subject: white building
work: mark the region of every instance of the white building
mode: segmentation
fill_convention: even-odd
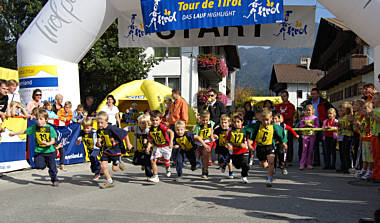
[[[311,89],[315,87],[317,82],[322,78],[322,72],[319,70],[312,70],[308,69],[310,62],[310,58],[301,58],[301,64],[274,64],[273,66],[271,78],[270,83],[270,90],[273,95],[280,95],[280,91],[287,90],[289,93],[289,101],[297,107],[300,107],[301,103],[305,101],[310,93]]]
[[[197,107],[197,91],[210,87],[210,86],[223,93],[226,94],[227,89],[231,89],[231,93],[232,101],[234,96],[235,80],[236,68],[240,69],[240,61],[236,46],[216,46],[212,47],[163,47],[147,48],[145,52],[148,57],[152,55],[159,58],[163,58],[162,62],[155,66],[149,71],[147,79],[159,82],[169,87],[180,89],[182,97],[193,107]],[[216,71],[216,67],[212,67],[202,68],[198,66],[198,55],[211,54],[223,59],[226,63],[228,68],[228,76],[223,77]]]

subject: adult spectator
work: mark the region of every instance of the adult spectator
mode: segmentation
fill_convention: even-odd
[[[177,121],[181,120],[185,122],[187,125],[188,119],[188,106],[187,104],[181,96],[180,92],[181,91],[177,89],[173,89],[172,92],[172,97],[174,101],[171,105],[169,113],[170,113],[170,118],[169,125],[170,127],[174,126]]]
[[[108,95],[107,98],[107,104],[100,110],[106,112],[108,116],[108,122],[112,124],[113,125],[117,126],[120,128],[121,126],[119,114],[119,110],[117,106],[115,106],[116,101],[113,95]]]
[[[7,81],[8,91],[8,104],[9,104],[14,101],[16,102],[20,102],[21,104],[21,101],[20,94],[17,92],[18,82],[15,80],[12,79]]]
[[[87,96],[85,100],[85,102],[83,106],[84,106],[84,110],[87,111],[88,115],[88,116],[93,117],[97,116],[96,115],[96,108],[94,104],[94,100],[93,96]]]
[[[368,84],[363,85],[363,99],[366,101],[372,102],[372,99],[376,92],[376,90],[375,85],[371,83],[366,83]]]
[[[43,107],[43,103],[41,101],[42,95],[42,91],[39,89],[35,89],[32,94],[32,101],[30,101],[27,105],[27,111],[31,114],[32,114],[32,110],[37,107],[37,108],[41,108]]]
[[[274,109],[273,102],[270,100],[265,100],[263,104],[263,108],[265,108],[269,110],[270,111],[272,111],[272,113],[275,112],[275,107]]]
[[[244,121],[243,125],[246,125],[251,124],[253,119],[254,119],[255,115],[254,111],[252,109],[251,102],[247,101],[249,102],[245,102],[244,107]]]
[[[53,106],[53,112],[57,114],[60,109],[63,108],[63,104],[62,106],[63,100],[63,96],[61,94],[57,94],[55,97],[55,100]]]
[[[288,91],[283,90],[280,94],[282,101],[282,103],[277,105],[275,109],[278,112],[282,115],[284,119],[284,123],[289,126],[293,128],[294,124],[295,106],[290,102],[289,101],[289,95]],[[292,134],[288,134],[288,144],[287,155],[286,159],[287,163],[291,163],[293,159],[294,150],[293,145],[293,136]]]
[[[207,94],[209,99],[208,100],[207,105],[207,109],[210,113],[210,120],[212,120],[215,124],[215,126],[219,125],[220,121],[220,117],[222,114],[226,114],[226,108],[223,103],[217,100],[217,93],[215,89],[209,89]]]
[[[320,92],[318,88],[313,88],[311,91],[311,99],[307,101],[308,102],[305,104],[309,104],[313,105],[315,112],[315,117],[316,115],[319,119],[320,124],[321,123],[328,118],[327,115],[328,114],[327,110],[333,107],[328,101],[320,97]],[[320,150],[319,145],[321,141],[322,143],[322,147],[324,147],[324,143],[322,139],[323,137],[323,132],[318,131],[316,135],[316,138],[314,146],[314,162],[313,166],[320,166]],[[326,155],[324,155],[324,159],[326,165],[327,162],[326,159]]]
[[[1,79],[0,80],[0,113],[1,117],[5,117],[5,115],[8,105],[8,99],[7,90],[8,92],[7,82],[5,80]]]

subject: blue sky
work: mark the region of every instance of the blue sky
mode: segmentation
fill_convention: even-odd
[[[319,22],[321,17],[327,17],[327,18],[331,17],[335,17],[335,16],[319,3],[315,0],[284,0],[284,4],[287,5],[316,5],[317,3],[316,16],[316,22]]]

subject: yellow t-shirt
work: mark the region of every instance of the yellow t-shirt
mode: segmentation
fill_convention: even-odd
[[[255,140],[259,146],[261,146],[272,145],[273,143],[274,128],[273,125],[269,125],[266,127],[265,127],[262,125],[260,125],[257,135]]]

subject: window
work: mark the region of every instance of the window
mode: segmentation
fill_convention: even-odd
[[[212,47],[203,47],[202,50],[203,50],[203,54],[211,54],[212,52]]]
[[[336,92],[330,95],[330,102],[334,102],[338,101],[343,100],[343,90]]]
[[[154,47],[154,56],[157,57],[180,57],[180,48],[178,47],[167,47],[169,48],[163,47]]]
[[[302,95],[303,91],[301,90],[297,90],[297,98],[301,98],[302,100]]]
[[[154,80],[155,81],[160,83],[171,88],[176,89],[181,89],[180,77],[176,77],[177,76],[173,77],[155,77]]]

